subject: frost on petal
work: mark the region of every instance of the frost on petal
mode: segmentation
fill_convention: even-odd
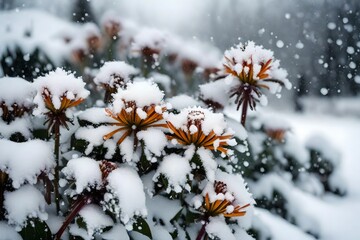
[[[8,224],[15,225],[16,229],[20,229],[26,226],[28,219],[33,218],[38,218],[41,220],[45,220],[48,218],[48,214],[45,211],[45,207],[46,203],[44,198],[41,192],[40,192],[34,187],[30,185],[26,185],[17,190],[10,192],[5,192],[4,197],[4,206],[7,212]]]
[[[147,212],[145,204],[145,196],[143,184],[141,180],[136,171],[128,167],[122,167],[112,171],[107,178],[108,182],[107,188],[109,192],[108,199],[106,199],[104,204],[114,212],[120,219],[124,224],[129,224],[134,216],[146,216]],[[117,207],[111,204],[115,202],[118,201]]]
[[[34,185],[37,181],[37,177],[43,172],[48,173],[54,167],[55,163],[52,150],[52,147],[50,143],[40,140],[31,140],[26,142],[20,143],[13,142],[8,140],[0,139],[0,170],[7,172],[12,180],[13,188],[19,188],[21,184],[23,184],[27,182]]]
[[[74,179],[76,186],[76,193],[79,194],[84,191],[87,187],[94,187],[100,185],[102,182],[102,176],[100,168],[98,162],[90,158],[83,157],[81,158],[71,159],[66,166],[62,171],[65,175],[67,179]]]

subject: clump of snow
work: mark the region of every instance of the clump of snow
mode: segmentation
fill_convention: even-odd
[[[84,157],[79,158],[71,159],[63,169],[62,171],[67,179],[74,179],[76,186],[76,193],[79,194],[89,187],[94,187],[102,185],[102,174],[99,166],[99,162],[96,161],[90,158]]]
[[[144,48],[148,48],[159,51],[164,48],[166,41],[167,37],[167,33],[154,28],[143,28],[134,36],[134,40],[133,42],[132,49],[135,51],[140,51],[144,49]]]
[[[0,222],[0,230],[1,234],[0,236],[0,240],[23,240],[23,239],[20,234],[15,231],[14,228],[10,227],[9,225],[4,222]]]
[[[101,108],[93,107],[94,108],[89,108],[83,111],[79,114],[77,116],[80,121],[83,120],[94,124],[98,124],[105,123],[113,122],[115,123],[116,121],[106,115],[105,108]]]
[[[32,84],[29,82],[21,78],[17,77],[4,77],[0,78],[0,103],[4,103],[5,105],[9,107],[14,104],[16,104],[19,106],[28,108],[32,106],[33,97],[35,96],[35,90]]]
[[[167,75],[156,72],[151,72],[149,75],[152,80],[156,83],[163,87],[165,91],[165,92],[170,93],[171,91],[171,87],[172,79]]]
[[[163,160],[157,170],[153,178],[155,182],[161,174],[165,176],[169,184],[169,188],[165,191],[170,192],[172,188],[176,193],[180,193],[187,183],[188,178],[191,172],[191,168],[189,160],[176,154],[170,154],[172,155],[165,156]],[[190,186],[187,186],[188,190],[190,189]]]
[[[203,106],[203,103],[200,102],[189,96],[184,94],[180,94],[180,95],[175,96],[168,99],[166,100],[173,106],[171,107],[179,111],[185,108],[197,106]]]
[[[35,187],[30,185],[26,185],[12,192],[5,192],[4,197],[4,206],[7,212],[8,224],[15,225],[15,230],[19,231],[27,225],[27,220],[31,218],[38,218],[43,221],[47,219],[48,215],[45,211],[45,207],[46,203],[44,197]]]
[[[107,189],[109,191],[105,196],[104,203],[104,207],[113,212],[125,225],[129,225],[133,222],[131,220],[136,216],[147,216],[147,211],[145,203],[145,194],[143,184],[141,180],[136,171],[128,167],[121,167],[112,171],[107,178],[108,182]]]
[[[37,177],[43,172],[48,173],[54,167],[55,163],[52,150],[52,146],[47,142],[40,140],[32,140],[25,142],[19,143],[13,142],[8,140],[0,139],[0,170],[6,172],[12,180],[12,184],[14,188],[19,188],[23,184],[27,182],[34,185],[37,181]]]
[[[94,79],[95,84],[106,84],[113,88],[118,87],[119,83],[116,78],[121,78],[122,81],[127,82],[130,80],[130,76],[138,73],[138,70],[132,66],[122,61],[113,61],[109,62],[105,62]]]
[[[154,128],[150,128],[145,131],[141,131],[137,133],[137,136],[139,140],[143,140],[147,149],[157,156],[161,156],[162,152],[162,151],[166,145],[167,145],[168,141],[163,131],[159,129]],[[156,141],[153,140],[156,139]]]
[[[83,207],[79,213],[83,220],[86,224],[86,228],[89,236],[93,236],[96,233],[101,233],[104,228],[111,226],[114,224],[113,220],[107,215],[103,212],[102,208],[96,205],[90,204],[92,205],[87,205]]]
[[[218,103],[222,105],[222,106],[226,106],[229,102],[229,98],[227,94],[223,94],[230,91],[230,85],[226,84],[225,85],[223,81],[213,81],[215,82],[210,82],[199,86],[200,90],[200,96],[202,100],[207,101],[205,100],[210,100]]]
[[[61,102],[64,97],[70,100],[75,101],[80,99],[84,99],[91,93],[85,89],[85,82],[80,78],[75,77],[73,73],[69,73],[59,67],[55,70],[42,77],[35,79],[33,83],[37,91],[37,93],[34,99],[34,103],[37,105],[37,109],[34,112],[34,114],[38,115],[42,113],[46,113],[48,110],[45,105],[43,98],[43,93],[49,94],[55,109],[60,109],[61,105]]]
[[[313,135],[308,138],[308,139],[305,145],[308,149],[312,149],[319,152],[324,158],[332,163],[334,167],[338,166],[340,162],[341,156],[339,152],[336,147],[331,144],[328,140],[321,135]]]
[[[206,227],[206,231],[210,236],[210,238],[214,238],[216,237],[220,239],[232,240],[236,240],[235,236],[232,233],[232,231],[226,223],[223,218],[219,217],[214,217],[213,219],[212,217]]]
[[[28,139],[32,136],[32,132],[31,132],[33,128],[32,124],[29,118],[17,118],[9,123],[4,122],[0,117],[0,136],[5,138],[8,139],[15,133],[19,133],[27,139]]]
[[[113,110],[118,113],[124,106],[123,101],[128,102],[134,102],[139,109],[146,106],[154,105],[152,104],[157,105],[161,104],[164,96],[164,94],[159,88],[156,84],[148,81],[141,81],[137,82],[131,83],[127,85],[127,89],[119,89],[118,93],[114,94]]]

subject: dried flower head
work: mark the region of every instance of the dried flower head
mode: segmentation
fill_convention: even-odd
[[[4,77],[0,79],[0,116],[3,121],[9,123],[17,118],[23,117],[25,113],[29,113],[32,109],[33,105],[32,100],[35,92],[33,87],[31,83],[21,78],[15,77]]]
[[[217,216],[222,215],[229,218],[232,217],[237,217],[244,216],[247,212],[243,210],[251,205],[249,204],[242,206],[234,204],[235,200],[234,195],[227,191],[227,186],[224,182],[218,181],[214,181],[214,188],[216,196],[213,197],[213,199],[210,199],[209,193],[206,193],[203,206],[202,205],[203,209],[208,216]]]
[[[37,106],[33,114],[46,114],[48,126],[50,131],[54,131],[53,127],[56,125],[60,126],[61,125],[68,128],[68,123],[71,122],[68,111],[69,109],[78,105],[83,102],[85,98],[89,95],[89,91],[84,88],[85,84],[81,78],[77,78],[72,74],[59,68],[43,77],[36,78],[34,82],[38,92],[34,99],[34,101]]]
[[[117,141],[117,144],[121,144],[125,138],[133,134],[135,141],[134,145],[137,145],[137,138],[136,133],[147,129],[151,127],[160,127],[167,128],[167,126],[163,120],[163,114],[166,110],[165,106],[162,102],[163,94],[155,84],[147,82],[136,82],[127,85],[129,86],[125,89],[121,89],[118,93],[114,95],[115,100],[114,101],[111,108],[105,110],[108,116],[112,118],[114,121],[108,123],[108,125],[116,126],[117,128],[104,136],[104,141],[112,137],[119,132],[123,132],[121,136]],[[143,92],[145,90],[146,92],[146,98]]]
[[[173,140],[182,145],[194,145],[199,148],[202,147],[211,150],[218,151],[224,154],[228,154],[228,149],[226,148],[236,143],[232,139],[233,135],[225,129],[226,125],[222,114],[213,113],[206,109],[198,107],[184,109],[177,115],[170,115],[167,120],[167,124],[170,130],[170,134],[168,134],[168,139]]]
[[[238,110],[242,105],[242,112],[241,121],[244,126],[246,118],[246,113],[248,106],[252,110],[256,109],[256,104],[261,101],[265,104],[266,101],[261,90],[266,89],[273,93],[277,93],[281,91],[281,86],[291,87],[291,85],[287,78],[287,72],[279,67],[279,61],[274,59],[272,51],[264,49],[262,46],[256,46],[255,43],[250,41],[243,45],[241,44],[236,47],[226,51],[223,60],[223,65],[225,74],[229,75],[238,80],[237,81],[230,91],[230,97],[235,97],[235,101]]]

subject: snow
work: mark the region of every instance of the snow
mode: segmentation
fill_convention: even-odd
[[[42,172],[49,173],[52,168],[54,167],[55,163],[52,150],[52,146],[47,142],[40,140],[31,140],[22,143],[18,143],[3,139],[0,139],[0,170],[4,171],[9,174],[9,176],[12,180],[12,186],[15,188],[19,188],[21,184],[28,183],[33,184],[37,183],[37,178]]]
[[[168,141],[163,131],[159,129],[154,128],[150,128],[145,131],[141,131],[137,133],[137,136],[139,140],[143,140],[146,148],[150,151],[156,156],[161,156],[164,148],[168,143]]]
[[[229,98],[227,94],[223,93],[228,93],[230,90],[230,85],[226,84],[223,83],[225,82],[221,80],[217,80],[219,81],[210,82],[199,86],[201,99],[206,100],[212,100],[212,101],[220,103],[222,106],[226,106],[229,102]]]
[[[306,143],[306,147],[317,151],[323,156],[323,158],[329,161],[333,164],[335,169],[337,168],[340,163],[341,155],[336,146],[332,145],[326,138],[321,135],[317,134],[318,135],[313,135],[309,137]]]
[[[96,233],[101,233],[103,228],[108,227],[113,225],[113,220],[107,215],[103,212],[102,208],[96,205],[92,204],[91,205],[87,205],[82,208],[79,213],[83,220],[86,224],[86,228],[89,236],[93,236]]]
[[[197,113],[199,113],[201,118],[199,119],[201,123],[202,132],[207,136],[212,130],[218,135],[226,134],[229,130],[226,123],[224,119],[224,115],[220,113],[214,113],[207,109],[199,107],[190,107],[182,110],[179,114],[175,114],[171,113],[168,116],[166,120],[172,123],[176,128],[185,130],[190,131],[187,125],[189,121],[191,122],[197,120],[198,116]]]
[[[19,233],[18,233],[11,227],[4,222],[0,222],[0,230],[1,234],[0,236],[0,240],[23,240]]]
[[[74,179],[76,186],[76,193],[79,194],[89,187],[96,187],[102,185],[102,174],[99,166],[99,162],[98,162],[93,159],[85,157],[80,158],[72,159],[68,162],[66,166],[62,171],[68,180]]]
[[[202,106],[203,104],[191,97],[187,95],[183,94],[179,94],[179,95],[172,97],[166,100],[172,105],[172,108],[177,110],[181,110],[185,108],[197,106]]]
[[[225,219],[218,217],[214,217],[216,218],[211,218],[209,223],[208,223],[206,227],[206,231],[210,236],[211,237],[216,237],[222,240],[236,240],[235,236],[233,235],[231,230],[224,220]]]
[[[15,133],[19,133],[27,139],[29,139],[32,135],[32,133],[33,127],[29,118],[25,117],[21,118],[17,118],[9,123],[4,122],[0,117],[0,136],[1,136],[8,139]]]
[[[164,46],[166,42],[167,35],[168,34],[158,29],[145,27],[145,28],[140,29],[138,33],[134,36],[134,41],[132,45],[133,52],[134,51],[140,51],[147,47],[154,50],[161,50]]]
[[[149,75],[152,80],[153,81],[163,87],[166,93],[170,93],[171,91],[171,87],[172,79],[167,75],[156,72],[151,72]]]
[[[82,120],[95,124],[107,123],[112,122],[117,122],[108,116],[107,115],[105,111],[105,108],[101,108],[93,107],[94,108],[89,108],[83,111],[77,115],[77,116],[79,120]]]
[[[132,66],[122,61],[113,61],[109,62],[105,62],[94,79],[95,84],[106,84],[110,86],[111,87],[117,87],[119,83],[116,80],[114,76],[119,77],[125,82],[125,83],[129,81],[130,76],[138,73],[138,70]]]
[[[32,84],[29,82],[21,78],[17,77],[2,77],[4,78],[0,78],[0,103],[4,102],[3,103],[10,108],[10,106],[16,103],[18,106],[22,107],[26,107],[28,108],[32,106],[32,100],[35,95],[35,90]]]
[[[130,239],[124,226],[120,224],[116,224],[108,231],[102,234],[102,238],[105,240],[130,240]]]
[[[154,182],[161,174],[163,175],[167,178],[170,188],[174,189],[174,191],[178,193],[182,191],[182,187],[183,189],[187,183],[186,183],[191,172],[191,168],[190,165],[189,160],[185,158],[175,154],[170,154],[172,155],[165,156],[163,160],[157,170],[156,173],[153,178]]]
[[[47,219],[48,215],[45,211],[45,207],[46,203],[43,195],[35,187],[30,185],[26,185],[12,192],[5,192],[4,197],[4,206],[7,212],[6,216],[10,225],[14,225],[16,230],[19,231],[27,225],[27,220],[31,218],[38,218],[43,221]]]
[[[118,206],[115,206],[115,213],[125,225],[131,224],[131,219],[136,216],[147,216],[147,211],[145,203],[145,196],[143,184],[136,171],[128,167],[119,167],[111,172],[107,178],[108,182],[107,189],[111,193],[113,197],[105,200],[105,204],[110,204],[113,202],[112,199],[118,200]]]
[[[34,80],[34,85],[37,91],[37,94],[34,99],[34,103],[37,104],[37,108],[33,113],[37,115],[41,113],[45,113],[48,111],[45,106],[42,94],[47,92],[51,97],[52,102],[57,110],[61,107],[61,101],[63,97],[66,97],[67,99],[75,101],[79,99],[85,99],[91,93],[85,89],[85,82],[79,77],[75,77],[73,73],[69,73],[59,67],[55,70],[42,77],[38,77],[38,78]]]

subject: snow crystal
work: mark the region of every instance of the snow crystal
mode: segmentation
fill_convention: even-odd
[[[172,155],[165,156],[162,162],[161,162],[153,179],[156,180],[162,173],[168,180],[168,182],[171,187],[175,189],[175,193],[176,192],[181,192],[181,188],[185,185],[187,180],[187,176],[191,173],[191,168],[189,162],[189,160],[185,158],[175,154],[170,154]]]
[[[20,235],[20,234],[15,231],[14,228],[11,227],[4,222],[0,222],[0,231],[1,235],[0,236],[0,240],[23,240],[23,239]]]
[[[95,232],[96,233],[100,231],[100,233],[103,228],[113,225],[113,221],[109,216],[105,214],[101,207],[97,206],[98,205],[90,204],[92,205],[87,205],[80,210],[79,214],[82,218],[86,224],[86,228],[89,236],[93,236]]]
[[[53,168],[55,164],[52,150],[52,146],[48,143],[40,140],[31,140],[26,142],[20,143],[13,142],[8,140],[0,139],[0,170],[7,172],[12,180],[12,184],[14,188],[19,188],[21,184],[27,182],[34,185],[37,181],[37,177],[43,172],[49,172]]]
[[[46,113],[48,111],[45,106],[42,95],[46,90],[50,93],[53,104],[56,109],[59,109],[62,97],[64,96],[70,100],[84,99],[91,93],[85,89],[85,83],[80,77],[76,78],[73,73],[69,73],[59,67],[55,70],[42,77],[35,79],[33,84],[37,90],[37,94],[34,99],[34,103],[37,104],[37,110],[33,112],[36,114],[42,113]]]
[[[128,224],[129,220],[136,215],[145,216],[147,212],[145,204],[145,195],[142,182],[138,175],[136,171],[128,167],[121,167],[112,171],[107,178],[108,182],[108,189],[113,192],[114,196],[119,200],[119,212],[116,214],[119,214],[121,220],[124,224]]]
[[[84,191],[87,187],[92,186],[99,186],[102,182],[102,174],[99,166],[99,162],[96,161],[90,158],[84,157],[75,159],[71,159],[63,169],[62,171],[68,179],[75,179],[76,187],[76,193],[79,194]]]
[[[122,78],[123,82],[128,82],[130,76],[138,73],[138,70],[132,66],[122,61],[114,61],[110,62],[105,62],[94,79],[95,84],[107,84],[111,87],[116,87],[117,82],[116,81],[115,76],[118,77]]]
[[[0,103],[4,102],[6,106],[10,107],[12,104],[16,103],[18,106],[29,107],[32,105],[32,100],[35,95],[35,90],[32,84],[29,82],[21,78],[17,77],[2,77],[4,78],[0,78]]]
[[[7,217],[9,224],[14,225],[16,230],[20,230],[21,228],[26,226],[27,218],[38,218],[41,220],[45,220],[48,218],[48,214],[45,211],[45,207],[46,203],[43,195],[35,187],[30,185],[26,185],[17,190],[10,192],[5,192],[4,197],[4,206],[7,212]]]

